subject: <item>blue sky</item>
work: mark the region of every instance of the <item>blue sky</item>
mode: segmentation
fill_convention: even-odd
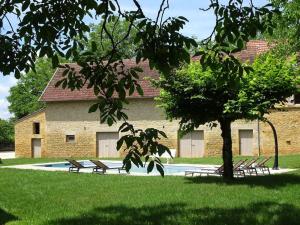
[[[214,25],[214,16],[212,12],[203,12],[198,9],[201,8],[207,8],[210,1],[206,0],[169,0],[170,4],[170,7],[165,16],[185,16],[190,22],[186,24],[182,32],[186,35],[191,36],[195,36],[199,39],[202,39],[208,36],[212,30]],[[0,118],[5,119],[9,118],[11,115],[8,111],[8,103],[6,97],[8,96],[10,87],[16,84],[16,80],[12,75],[3,77],[0,73]],[[152,18],[156,18],[156,13],[159,7],[161,0],[141,0],[141,5],[146,15]],[[129,10],[133,8],[132,0],[120,0],[121,6],[124,9]],[[254,2],[259,6],[267,3],[267,0],[255,0]],[[95,23],[98,22],[87,18],[87,22],[93,22]],[[225,0],[220,2],[226,2]]]

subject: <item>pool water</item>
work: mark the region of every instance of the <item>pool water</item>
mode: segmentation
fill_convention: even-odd
[[[198,166],[178,165],[172,165],[166,164],[165,163],[164,168],[165,175],[183,175],[186,170],[199,170],[204,167]],[[45,164],[37,165],[35,166],[50,168],[48,167],[55,168],[64,168],[68,169],[70,167],[70,163],[54,163],[52,164]],[[136,167],[133,163],[130,172],[132,174],[147,174],[147,167]],[[109,167],[121,167],[124,165],[120,162],[106,161],[101,161]],[[89,161],[79,161],[83,166],[87,167],[91,167],[95,166],[94,164]],[[155,167],[151,173],[152,174],[159,174]]]

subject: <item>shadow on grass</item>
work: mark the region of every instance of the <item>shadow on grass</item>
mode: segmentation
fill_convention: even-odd
[[[129,207],[124,205],[96,208],[79,216],[71,218],[64,218],[51,221],[45,224],[50,225],[121,225],[179,225],[177,224],[220,225],[230,224],[239,225],[299,225],[299,221],[300,209],[288,204],[280,204],[273,202],[261,202],[253,204],[247,205],[243,207],[231,208],[212,208],[208,207],[198,208],[190,208],[186,205],[181,203],[175,204],[167,204],[155,206]]]
[[[253,187],[262,186],[266,188],[274,188],[283,187],[292,184],[300,184],[300,174],[280,174],[278,175],[257,176],[253,176],[244,178],[239,178],[232,181],[225,181],[222,177],[216,176],[208,176],[210,177],[205,176],[187,177],[185,178],[188,184],[189,183],[209,184],[213,183],[215,184],[226,185],[247,185]]]
[[[0,225],[2,225],[8,223],[8,222],[17,220],[19,219],[15,216],[11,214],[6,212],[2,209],[0,207]]]

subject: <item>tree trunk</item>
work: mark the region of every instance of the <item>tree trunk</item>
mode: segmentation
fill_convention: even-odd
[[[272,123],[271,121],[267,120],[265,120],[270,126],[272,130],[274,138],[275,151],[275,155],[273,168],[274,170],[278,170],[279,168],[278,152],[279,152],[278,144],[278,140],[277,133],[275,127]]]
[[[223,158],[224,168],[224,172],[223,177],[226,179],[233,179],[233,171],[232,152],[232,147],[231,128],[231,120],[225,119],[223,119],[219,121],[221,127],[223,142],[222,154]]]

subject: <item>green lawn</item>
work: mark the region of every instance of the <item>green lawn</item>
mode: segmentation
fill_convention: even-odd
[[[53,225],[80,225],[84,224],[91,225],[157,225],[198,224],[217,225],[221,224],[246,225],[299,225],[300,205],[300,170],[287,174],[259,177],[249,177],[230,183],[224,183],[221,177],[186,178],[182,177],[139,177],[119,175],[71,174],[64,172],[52,172],[6,169],[1,168],[0,173],[0,224]],[[300,168],[300,155],[281,157],[281,163],[294,168]],[[16,159],[14,160],[4,160],[4,165],[12,164],[44,162],[48,159],[33,160]],[[178,162],[211,163],[218,158],[208,158],[195,161],[186,159],[174,160]]]

